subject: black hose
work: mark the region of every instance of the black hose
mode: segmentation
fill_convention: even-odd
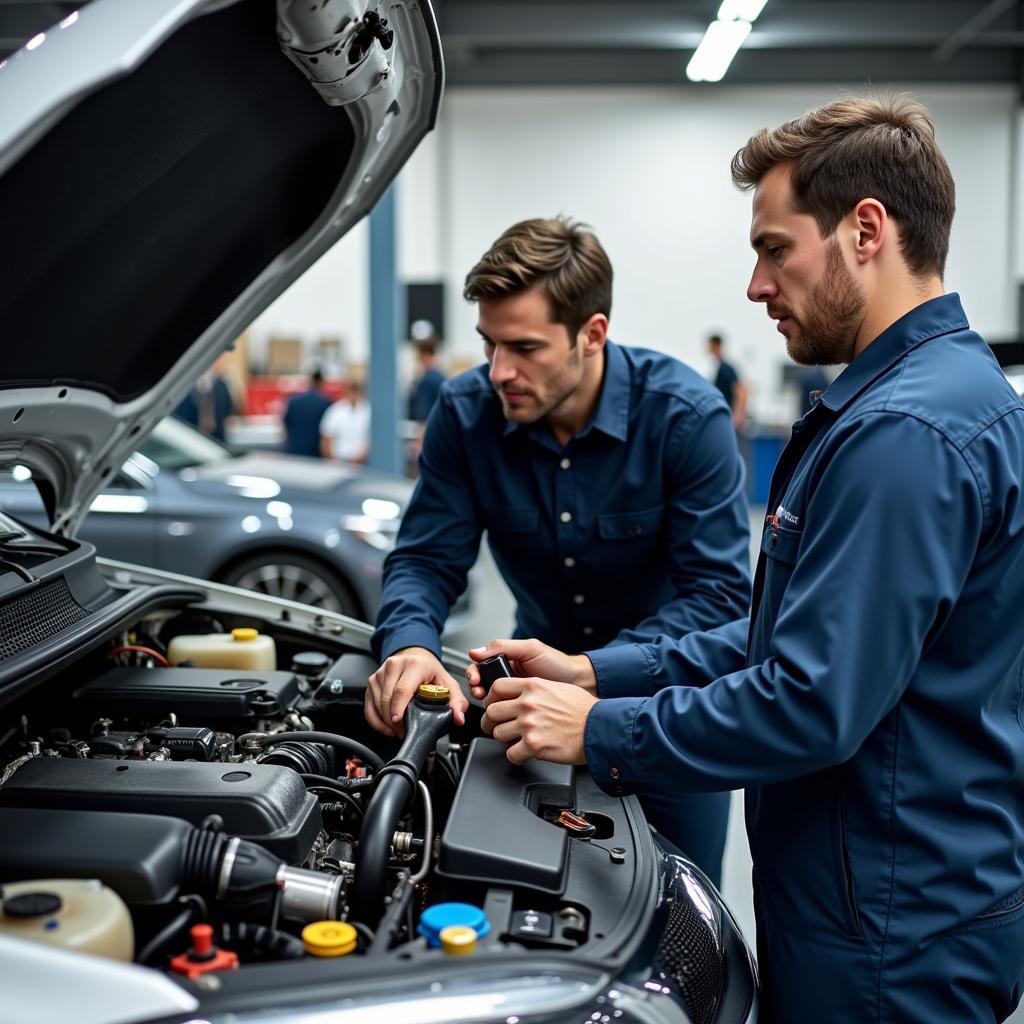
[[[325,776],[303,773],[299,776],[308,787],[328,790],[341,801],[352,808],[360,818],[364,818],[364,810],[354,799],[351,795],[338,785],[337,781]]]
[[[406,780],[400,776],[390,775],[381,780],[371,803],[372,820],[368,815],[361,831],[355,887],[352,893],[352,918],[372,928],[376,926],[384,907],[387,879],[387,869],[394,831],[410,793]]]
[[[239,738],[246,741],[251,740],[262,746],[268,746],[292,740],[321,743],[333,747],[344,755],[356,755],[377,771],[383,768],[385,763],[382,758],[368,747],[357,741],[338,734],[316,731],[293,731],[271,734],[251,733]]]
[[[135,961],[141,964],[148,964],[160,953],[164,953],[170,942],[184,929],[189,926],[192,918],[196,911],[200,911],[200,919],[206,914],[202,911],[206,904],[200,898],[189,896],[181,900],[189,905],[152,937],[149,941],[137,955]]]
[[[446,704],[440,705],[422,701],[417,696],[409,705],[405,714],[406,737],[396,757],[377,773],[377,784],[367,810],[361,831],[356,877],[352,901],[352,918],[371,927],[376,927],[385,909],[387,894],[387,871],[393,834],[406,804],[414,794],[426,758],[451,724],[451,707]]]
[[[274,960],[297,959],[306,955],[305,946],[301,940],[285,932],[243,921],[224,923],[219,930],[218,941],[221,946],[243,954],[243,960]]]

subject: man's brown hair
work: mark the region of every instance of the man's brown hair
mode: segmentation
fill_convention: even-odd
[[[552,322],[566,325],[573,346],[579,329],[596,313],[610,314],[613,271],[606,253],[597,238],[581,224],[562,217],[547,219],[537,218],[522,221],[507,229],[495,242],[468,274],[465,281],[464,298],[471,302],[509,297],[535,287],[541,288],[549,300]]]
[[[831,236],[842,219],[864,198],[878,199],[899,225],[902,256],[911,272],[918,276],[943,273],[948,250],[950,229],[955,208],[955,187],[950,170],[935,140],[934,125],[925,107],[908,96],[888,98],[850,98],[817,107],[771,131],[761,128],[733,158],[731,168],[734,185],[745,191],[755,187],[772,168],[783,163],[792,164],[792,184],[799,210],[813,215],[823,237]]]

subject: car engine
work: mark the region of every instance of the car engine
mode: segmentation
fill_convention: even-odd
[[[537,761],[517,767],[507,761],[503,745],[478,734],[479,709],[461,729],[453,729],[447,689],[424,686],[407,710],[404,740],[382,737],[365,726],[362,710],[367,678],[376,666],[364,652],[301,648],[299,638],[280,633],[275,668],[259,670],[169,663],[168,646],[176,635],[224,629],[224,624],[191,610],[163,612],[137,622],[4,709],[0,724],[0,928],[59,927],[73,901],[41,899],[57,880],[87,880],[108,890],[127,908],[115,928],[121,957],[173,972],[191,981],[234,964],[354,954],[418,958],[459,951],[459,943],[566,952],[601,942],[626,915],[637,884],[637,825],[623,802],[605,796],[583,772]]]

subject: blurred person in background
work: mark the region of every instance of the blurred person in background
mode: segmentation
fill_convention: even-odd
[[[285,431],[284,451],[290,454],[319,458],[321,454],[321,421],[333,402],[323,392],[324,378],[320,369],[316,369],[310,376],[307,390],[289,398],[283,417],[283,423]]]
[[[226,421],[236,413],[235,403],[224,372],[226,354],[219,357],[207,372],[201,375],[196,384],[175,409],[174,415],[220,441],[226,441]]]
[[[330,406],[324,414],[319,426],[320,440],[320,450],[323,457],[364,465],[368,457],[370,448],[370,403],[366,400],[362,381],[351,379],[347,382],[345,395]]]
[[[422,446],[422,441],[427,421],[447,376],[439,368],[437,354],[438,340],[435,336],[414,341],[419,373],[409,397],[408,417],[414,427],[407,448],[407,475],[414,479],[417,472],[417,462]]]
[[[415,342],[419,374],[409,399],[409,419],[420,425],[421,434],[446,378],[445,374],[440,369],[437,356],[438,340],[433,337]]]
[[[708,337],[708,349],[716,364],[713,384],[721,393],[729,406],[735,429],[740,433],[746,425],[746,414],[748,399],[748,391],[734,366],[724,358],[724,342],[721,334],[713,334]]]

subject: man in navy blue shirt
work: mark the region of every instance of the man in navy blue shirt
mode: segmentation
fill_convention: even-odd
[[[674,358],[606,341],[613,269],[596,237],[567,221],[534,219],[512,226],[468,274],[464,297],[479,304],[478,326],[488,363],[445,383],[427,424],[417,484],[393,553],[387,558],[374,650],[384,663],[371,679],[366,704],[368,722],[384,733],[398,732],[406,705],[420,683],[435,681],[451,686],[455,719],[461,722],[468,701],[440,664],[440,633],[451,606],[463,589],[485,528],[497,566],[517,600],[515,632],[575,650],[712,628],[742,613],[749,596],[748,522],[742,487],[743,475],[727,405],[710,384]],[[729,796],[724,792],[691,796],[660,794],[644,800],[650,820],[717,880],[720,872]]]
[[[847,99],[750,139],[733,160],[733,181],[754,192],[751,238],[757,261],[747,296],[764,304],[798,363],[849,364],[798,424],[774,474],[749,616],[708,632],[567,657],[535,643],[496,643],[536,678],[501,680],[491,688],[484,723],[517,763],[530,756],[588,765],[596,781],[612,794],[647,788],[698,791],[744,786],[753,864],[760,971],[768,1020],[784,1022],[990,1022],[1004,1019],[1020,999],[1024,961],[1024,406],[942,279],[954,206],[954,185],[927,112],[915,102]]]
[[[331,399],[323,393],[323,373],[318,369],[311,374],[308,389],[302,393],[291,397],[288,401],[283,418],[285,433],[284,451],[292,454],[317,458],[321,457],[320,444],[320,424],[325,412],[333,404]]]

